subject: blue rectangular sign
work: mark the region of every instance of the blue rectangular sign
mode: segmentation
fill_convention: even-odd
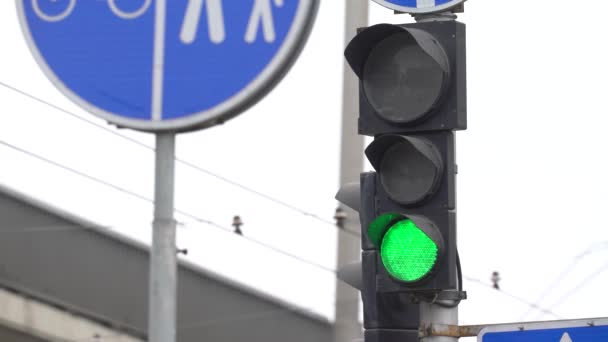
[[[608,341],[608,318],[556,321],[511,324],[490,326],[483,329],[478,336],[478,342],[593,342]]]

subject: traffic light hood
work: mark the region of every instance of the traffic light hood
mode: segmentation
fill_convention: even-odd
[[[361,203],[361,199],[360,182],[354,182],[348,183],[343,185],[339,190],[335,196],[335,199],[357,212],[360,212]]]
[[[364,68],[369,56],[378,46],[384,40],[396,34],[407,33],[401,36],[403,45],[416,45],[423,51],[437,62],[437,64],[444,72],[449,73],[450,67],[449,61],[441,46],[431,34],[423,30],[388,24],[378,24],[361,30],[351,41],[347,46],[344,53],[346,59],[352,69],[359,78],[363,80],[364,74]]]
[[[430,143],[420,138],[393,134],[388,134],[377,137],[366,149],[365,153],[372,166],[377,170],[381,170],[381,164],[385,154],[388,149],[397,144],[411,144],[413,147],[427,158],[438,164],[441,164],[441,159]]]
[[[370,224],[368,228],[368,236],[371,242],[378,248],[380,248],[384,237],[388,230],[398,222],[406,220],[411,220],[415,226],[436,242],[443,248],[444,243],[440,233],[435,224],[423,216],[417,215],[408,215],[393,213],[385,213],[375,218]]]

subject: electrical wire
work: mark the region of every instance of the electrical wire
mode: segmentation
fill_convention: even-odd
[[[6,142],[0,139],[0,144],[30,156],[88,179],[139,199],[154,204],[154,200],[147,197],[87,174],[39,155]],[[308,260],[253,238],[245,236],[238,236],[253,243],[282,255],[331,273],[336,274],[336,270]],[[220,229],[225,232],[233,234],[232,229],[218,224],[210,220],[205,219],[186,211],[176,208],[175,212],[203,224]],[[521,298],[500,290],[500,292],[527,305],[532,308],[536,309],[561,319],[561,317],[548,309],[544,309],[536,304],[527,301]],[[458,258],[459,288],[462,288],[462,276],[459,257]],[[492,288],[492,286],[474,278],[468,277],[463,277],[469,280]],[[595,277],[602,272],[598,272],[587,279]],[[608,263],[601,270],[608,268]],[[582,283],[579,287],[583,286],[586,283]],[[579,288],[574,289],[572,293]]]
[[[44,157],[40,155],[24,149],[17,146],[9,143],[3,140],[0,140],[0,144],[17,151],[21,153],[42,161],[46,163],[65,170],[82,177],[103,185],[138,199],[153,203],[154,201],[147,197],[119,186],[96,177],[90,175],[60,163],[54,161]]]
[[[538,310],[544,313],[554,316],[555,318],[562,319],[562,317],[548,309],[546,309],[534,303],[532,303],[520,297],[507,292],[501,289],[499,290],[495,289],[492,285],[475,278],[464,276],[466,280],[477,283],[492,289],[495,291],[526,305],[533,309]]]
[[[464,291],[463,290],[463,280],[462,269],[459,254],[457,250],[456,253],[456,263],[458,282],[458,286],[457,290],[460,292]],[[448,301],[437,300],[433,300],[433,303],[439,306],[446,308],[455,308],[461,303],[461,299],[457,299],[459,300],[454,300],[450,302]]]
[[[154,200],[150,198],[101,179],[90,175],[49,159],[37,154],[14,145],[0,139],[0,144],[22,153],[39,160],[70,172],[82,177],[111,188],[136,198],[153,204]],[[316,267],[335,274],[336,270],[308,260],[258,240],[245,236],[239,236],[253,243],[271,250],[275,252],[299,261]],[[191,219],[197,222],[205,224],[209,226],[214,227],[233,234],[233,229],[218,224],[210,220],[205,219],[187,211],[175,208],[175,212]]]
[[[355,237],[361,237],[358,232],[346,229],[339,229],[334,222],[324,219],[318,215],[308,211],[304,210],[277,198],[266,194],[262,192],[249,187],[203,168],[200,166],[186,160],[176,157],[175,160],[179,163],[212,177],[260,197],[298,213],[302,215],[310,217],[318,221],[332,226],[345,233]],[[155,151],[154,147],[149,145],[90,120],[84,118],[74,113],[32,94],[0,81],[0,85],[10,90],[28,98],[43,104],[63,113],[120,138],[149,150]]]
[[[571,263],[545,288],[541,294],[534,302],[535,304],[539,304],[560,284],[563,279],[574,270],[579,263],[583,259],[587,256],[595,252],[599,249],[604,249],[608,248],[608,241],[605,241],[598,244],[594,244],[589,247],[581,253],[579,255],[575,256]],[[520,321],[522,321],[531,313],[533,309],[531,308],[521,316]]]
[[[560,297],[549,306],[549,310],[555,308],[562,304],[563,302],[577,292],[582,288],[588,285],[589,283],[603,272],[608,269],[608,263],[605,263],[604,265],[588,276],[580,282],[580,283],[565,294]]]
[[[336,275],[337,271],[334,269],[309,260],[300,257],[296,255],[278,248],[256,239],[243,235],[238,236],[254,244],[291,258],[298,261],[331,273]],[[227,233],[234,235],[234,233],[232,229],[220,225],[208,220],[199,218],[190,214],[186,212],[182,211],[176,209],[176,213],[179,213],[192,219],[196,221],[219,229]]]
[[[324,219],[318,215],[299,208],[275,197],[271,196],[205,169],[189,161],[176,157],[176,162],[248,192],[303,215],[307,216],[334,227],[338,230],[355,237],[360,237],[359,233],[351,230],[338,228],[334,222]],[[0,81],[0,85],[6,88],[86,123],[153,152],[155,148],[90,120],[84,118],[74,113],[36,96]],[[103,180],[99,178],[89,175],[16,146],[0,140],[1,144],[30,156],[88,179],[139,199],[154,203],[152,199]],[[318,268],[335,274],[337,270],[310,261],[250,237],[242,236],[248,241],[283,255]],[[195,221],[232,233],[232,229],[225,227],[182,210],[176,209],[176,212]],[[501,290],[500,292],[528,305],[532,309],[539,310],[559,318],[557,314],[542,308],[521,298],[507,293]],[[41,227],[20,231],[4,231],[0,233],[13,233],[34,232],[52,230],[66,230],[71,228],[54,227],[47,229]],[[459,281],[459,289],[462,289],[462,273],[459,255],[457,255],[457,266]],[[466,277],[467,280],[490,286],[477,279]],[[598,275],[594,274],[592,278]]]
[[[290,306],[289,307],[261,312],[253,314],[246,314],[228,319],[209,320],[186,325],[178,328],[180,330],[192,329],[212,325],[228,323],[241,320],[250,319],[282,312],[307,312],[312,313],[313,309]],[[6,231],[0,231],[0,233],[15,233],[71,231],[88,228],[77,225],[58,225],[56,226],[42,226],[28,227]],[[502,290],[499,290],[500,293],[525,304],[532,308],[554,316],[557,318],[563,318],[548,309],[543,308],[533,303],[528,302],[520,297],[513,295]],[[575,292],[604,270],[608,268],[608,263],[598,271],[584,280],[581,284],[571,291],[571,294]],[[290,254],[287,255],[300,261],[321,269],[335,273],[335,271],[331,269]],[[459,289],[462,290],[463,286],[463,278],[459,255],[457,253],[457,267],[459,278]],[[453,305],[438,301],[434,303],[443,307],[452,308],[457,306],[461,302],[458,299]],[[478,279],[464,276],[467,280],[475,282],[490,288],[494,289],[492,285],[484,283]],[[96,335],[98,337],[89,337],[90,340],[95,338],[103,340],[107,340],[111,339],[109,335],[105,336]],[[261,245],[266,248],[270,248],[274,250],[274,248],[262,243]],[[216,225],[226,232],[228,228]],[[108,229],[107,227],[102,227]]]

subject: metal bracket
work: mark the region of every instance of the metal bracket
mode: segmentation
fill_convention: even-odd
[[[436,337],[454,337],[458,338],[463,337],[473,337],[478,336],[483,329],[501,328],[508,327],[510,331],[523,330],[531,330],[535,325],[538,326],[540,324],[545,325],[549,323],[554,326],[558,326],[561,324],[565,324],[565,326],[575,326],[571,323],[576,322],[576,326],[582,327],[587,326],[591,327],[596,325],[597,321],[608,322],[608,317],[604,318],[593,318],[578,320],[560,320],[552,321],[526,322],[499,324],[487,324],[463,326],[443,324],[437,324],[433,323],[429,324],[422,322],[419,328],[419,338]]]
[[[444,290],[446,291],[439,292],[436,299],[434,300],[458,300],[458,301],[467,299],[467,295],[466,291],[452,290]]]
[[[423,301],[431,303],[434,303],[438,301],[452,301],[457,302],[467,299],[467,295],[466,291],[450,290],[445,290],[440,292],[416,293],[412,295],[414,302],[419,302]]]
[[[463,337],[473,337],[478,335],[481,330],[486,326],[484,325],[462,326],[455,325],[437,324],[432,324],[426,325],[422,323],[419,329],[419,337],[421,338],[441,336],[442,337],[454,337],[458,338]]]
[[[464,2],[460,4],[448,9],[441,12],[421,14],[411,14],[412,18],[413,16],[417,22],[443,21],[449,21],[457,19],[457,13],[464,13]]]
[[[415,18],[416,22],[422,22],[445,21],[452,21],[457,19],[457,15],[452,11],[451,10],[449,11],[426,14],[410,14]]]
[[[460,13],[464,13],[464,3],[462,3],[460,4],[455,6],[443,12]],[[403,14],[407,14],[407,12],[397,11],[399,10],[394,10],[394,14],[397,15]],[[415,16],[413,13],[412,16]]]

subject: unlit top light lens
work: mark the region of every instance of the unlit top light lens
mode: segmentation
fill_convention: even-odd
[[[441,98],[445,82],[449,75],[440,65],[440,64],[422,49],[409,33],[404,32],[391,35],[375,46],[368,57],[363,70],[363,86],[366,97],[379,116],[388,121],[396,123],[408,123],[419,119],[431,111]]]

